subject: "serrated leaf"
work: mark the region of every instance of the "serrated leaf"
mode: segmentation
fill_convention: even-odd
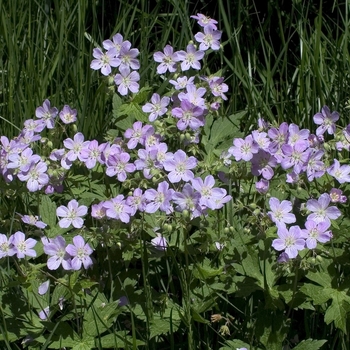
[[[321,348],[327,341],[328,340],[316,340],[308,339],[301,342],[295,347],[294,346],[293,350],[317,350]]]
[[[347,329],[346,325],[347,321],[347,315],[350,310],[350,304],[346,300],[347,297],[344,291],[339,292],[338,290],[333,289],[331,296],[332,298],[332,303],[326,311],[324,319],[327,325],[334,321],[335,326],[340,329],[347,335]]]
[[[226,139],[224,138],[230,137],[230,139],[236,138],[241,136],[240,127],[240,120],[246,115],[247,111],[242,111],[238,113],[227,117],[220,118],[214,121],[212,126],[210,130],[210,134],[209,141],[213,149],[217,148],[218,145]]]
[[[144,104],[144,103],[147,99],[150,91],[152,91],[152,88],[150,87],[142,87],[139,91],[138,93],[133,96],[132,102],[136,104]]]
[[[55,203],[51,200],[49,196],[41,196],[40,198],[39,211],[42,221],[51,227],[54,227],[56,224],[56,211],[57,207]]]
[[[146,345],[143,341],[136,339],[134,343],[134,339],[131,336],[127,335],[123,332],[114,332],[113,334],[109,334],[99,338],[98,343],[104,348],[119,348],[126,349],[130,347],[131,348],[135,343],[136,347]]]
[[[302,286],[301,286],[299,290],[303,293],[310,297],[316,305],[320,305],[328,301],[331,297],[330,293],[325,293],[325,289],[322,287],[313,284],[307,283],[306,283]]]

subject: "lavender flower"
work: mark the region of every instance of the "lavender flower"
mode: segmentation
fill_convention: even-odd
[[[305,249],[305,241],[302,237],[302,233],[299,226],[291,226],[289,230],[283,226],[279,226],[277,233],[280,238],[273,240],[272,245],[273,248],[279,251],[284,250],[290,259],[294,258],[298,255],[298,251]]]
[[[123,195],[119,195],[109,200],[104,202],[103,206],[106,210],[106,216],[109,218],[119,220],[127,224],[130,220],[130,216],[133,211],[131,207],[127,205]]]
[[[164,115],[167,111],[167,107],[170,101],[170,97],[164,97],[160,98],[159,94],[155,93],[154,93],[151,98],[151,103],[146,103],[142,108],[143,112],[150,113],[149,117],[149,121],[152,122],[155,120],[160,116]]]
[[[323,135],[327,130],[328,134],[334,134],[336,129],[336,127],[335,123],[339,118],[339,113],[337,112],[332,112],[331,114],[329,107],[327,106],[323,106],[321,110],[321,113],[316,113],[313,118],[315,124],[320,125],[316,131],[316,136]]]
[[[85,269],[88,269],[93,264],[92,260],[90,256],[91,255],[93,251],[89,244],[85,242],[82,236],[78,235],[73,238],[73,244],[68,244],[66,248],[66,252],[72,257],[71,265],[73,270],[80,270],[81,266],[83,265]]]
[[[84,221],[81,217],[87,214],[88,207],[84,206],[85,205],[79,206],[78,202],[74,199],[68,203],[67,207],[63,206],[58,207],[56,210],[56,215],[59,217],[63,218],[58,223],[61,228],[67,228],[71,225],[76,228],[80,228],[84,225]]]
[[[49,316],[50,312],[50,307],[48,306],[46,307],[38,313],[40,319],[43,320],[47,320]]]
[[[47,266],[49,270],[56,270],[62,263],[62,267],[66,270],[71,270],[71,259],[70,255],[66,251],[66,244],[65,240],[62,236],[58,236],[51,239],[47,239],[46,237],[42,238],[43,248],[45,253],[50,257],[47,262]]]
[[[334,177],[340,183],[350,182],[350,166],[348,165],[344,165],[340,166],[340,162],[336,159],[334,159],[334,164],[327,169],[328,174]]]
[[[30,192],[34,192],[41,189],[44,186],[49,183],[49,177],[46,172],[47,171],[47,167],[46,163],[40,161],[40,162],[35,165],[33,162],[30,168],[27,172],[21,173],[18,174],[18,178],[22,181],[27,181],[27,188]]]
[[[173,47],[169,45],[166,45],[164,49],[164,53],[160,52],[161,51],[154,53],[153,58],[154,56],[154,61],[160,63],[157,68],[157,72],[158,74],[162,74],[166,72],[167,71],[171,72],[175,72],[177,68],[176,62],[180,61],[176,52],[174,54],[173,50]]]
[[[213,50],[219,50],[220,48],[220,39],[222,34],[221,31],[216,30],[211,26],[205,26],[204,29],[204,33],[200,32],[198,33],[194,36],[196,40],[196,41],[200,43],[200,50],[205,51],[209,49],[210,48]]]
[[[186,153],[182,149],[175,152],[173,159],[167,160],[163,162],[164,169],[169,172],[168,177],[171,183],[176,183],[181,180],[188,181],[194,178],[194,174],[190,169],[197,167],[197,160],[194,156],[187,157]]]
[[[180,107],[173,108],[171,112],[173,116],[179,119],[177,123],[177,128],[182,131],[188,127],[192,130],[196,130],[205,125],[203,116],[205,111],[199,107],[194,105],[187,100],[182,100]]]
[[[317,242],[325,243],[329,241],[332,237],[332,233],[331,231],[327,231],[330,226],[330,222],[326,222],[326,221],[318,223],[312,220],[307,220],[305,224],[305,229],[302,229],[302,235],[306,240],[306,244],[307,248],[311,249],[315,249],[317,245]]]
[[[271,211],[268,212],[268,215],[271,220],[277,224],[281,224],[283,225],[292,223],[296,222],[296,218],[294,214],[289,212],[292,210],[292,204],[290,201],[284,200],[281,203],[277,198],[274,197],[270,198],[269,203]]]
[[[45,295],[48,290],[50,284],[50,280],[48,280],[46,281],[39,286],[38,290],[38,294],[41,295]]]
[[[169,80],[169,83],[173,85],[174,85],[175,89],[177,90],[181,90],[185,88],[189,85],[194,85],[193,80],[194,82],[194,77],[186,78],[188,77],[185,76],[177,78],[177,80]]]
[[[151,244],[157,249],[163,251],[165,251],[167,249],[168,243],[165,237],[164,237],[160,235],[151,240]]]
[[[248,135],[245,139],[239,138],[234,139],[233,142],[233,146],[229,148],[228,152],[233,156],[235,157],[236,161],[238,161],[242,159],[246,161],[250,161],[253,157],[253,154],[257,153],[259,150],[259,148],[255,143],[252,136]]]
[[[269,188],[269,181],[265,180],[266,179],[262,179],[257,182],[256,181],[255,187],[256,185],[256,190],[261,194],[266,194]]]
[[[24,223],[35,226],[38,228],[44,229],[44,228],[48,225],[41,221],[40,221],[38,216],[28,215],[21,215],[21,219]]]
[[[97,48],[93,48],[93,56],[95,59],[91,61],[90,68],[97,70],[101,69],[101,73],[106,76],[108,76],[111,72],[112,71],[111,67],[118,67],[122,61],[117,57],[118,53],[118,52],[116,48],[111,48],[105,53],[103,53],[101,49]]]
[[[196,15],[189,16],[192,18],[197,19],[197,23],[201,26],[203,27],[210,26],[214,29],[217,29],[216,24],[219,23],[215,20],[209,17],[199,13]]]
[[[77,110],[75,109],[71,109],[71,107],[67,105],[65,105],[62,110],[59,114],[59,116],[61,120],[64,124],[69,124],[74,123],[77,119]]]
[[[32,238],[27,238],[29,239],[25,240],[25,235],[22,231],[17,231],[16,233],[12,235],[9,239],[9,244],[12,244],[15,253],[19,259],[23,258],[26,256],[32,257],[36,257],[36,251],[32,248],[36,245],[37,241]]]
[[[137,83],[140,79],[140,77],[139,73],[134,71],[130,72],[130,68],[128,67],[122,66],[124,67],[120,67],[120,75],[119,73],[115,75],[114,79],[115,83],[118,87],[118,92],[123,96],[127,95],[129,90],[134,93],[137,93],[139,90],[139,84]]]
[[[308,220],[312,220],[319,223],[324,221],[330,223],[330,220],[334,220],[341,216],[341,212],[337,207],[333,206],[329,207],[330,200],[330,195],[327,193],[325,193],[320,196],[318,200],[314,199],[308,200],[306,206],[308,210],[312,212],[307,218]]]
[[[344,195],[343,194],[342,190],[334,188],[332,188],[329,194],[330,194],[330,198],[332,203],[338,203],[336,202],[345,203],[347,201],[347,197]]]
[[[196,51],[196,47],[192,44],[188,44],[190,45],[187,45],[187,51],[183,51],[183,50],[177,52],[178,59],[182,62],[181,67],[182,71],[185,71],[190,69],[191,68],[198,70],[202,67],[199,61],[204,57],[204,51]]]
[[[54,127],[54,118],[56,118],[58,111],[56,107],[51,108],[50,101],[46,99],[43,104],[43,105],[37,108],[35,112],[36,117],[43,120],[45,123],[47,128],[49,129],[53,129]]]
[[[149,189],[145,191],[145,197],[148,202],[145,209],[145,212],[150,213],[155,213],[159,209],[169,215],[173,210],[172,205],[171,207],[170,201],[175,190],[169,188],[169,184],[165,181],[160,183],[159,182],[157,190]]]
[[[6,235],[2,234],[0,234],[0,259],[7,256],[12,256],[17,252],[13,248]]]

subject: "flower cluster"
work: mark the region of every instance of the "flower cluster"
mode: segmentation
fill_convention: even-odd
[[[328,107],[324,106],[321,112],[314,115],[314,122],[319,125],[314,136],[308,129],[300,129],[297,125],[284,122],[278,127],[271,127],[263,120],[259,119],[259,129],[253,131],[244,138],[233,139],[233,146],[228,149],[228,153],[221,155],[229,166],[232,157],[237,161],[251,162],[251,173],[259,178],[256,184],[256,190],[263,195],[268,192],[270,182],[273,178],[278,168],[287,171],[286,182],[292,185],[302,186],[306,182],[311,182],[323,176],[330,176],[341,184],[350,182],[350,165],[340,165],[339,160],[335,159],[329,163],[329,159],[332,159],[328,153],[324,136],[326,132],[331,135],[336,134],[336,127],[335,122],[339,119],[339,115],[336,111],[331,113]],[[316,248],[317,242],[324,243],[329,241],[332,237],[332,233],[329,229],[332,221],[340,217],[341,213],[337,207],[328,205],[331,203],[344,203],[347,199],[339,188],[334,188],[328,193],[322,193],[318,199],[311,199],[306,202],[306,209],[310,212],[304,224],[305,228],[295,225],[288,228],[286,225],[296,223],[297,219],[292,212],[292,202],[285,200],[281,202],[276,198],[272,197],[269,201],[270,209],[268,216],[277,226],[277,234],[279,238],[273,241],[273,247],[279,251],[283,251],[280,260],[294,258],[298,255],[298,251],[305,248],[312,249]],[[349,127],[336,135],[340,140],[337,144],[337,150],[349,149],[347,138]]]
[[[103,52],[101,48],[95,48],[93,51],[93,57],[95,58],[91,63],[90,67],[95,70],[101,70],[102,75],[109,76],[112,71],[112,67],[114,68],[118,67],[119,72],[113,76],[114,81],[118,88],[118,92],[123,96],[127,95],[129,91],[135,93],[139,91],[139,84],[140,76],[137,71],[140,67],[139,60],[135,58],[139,55],[139,50],[132,47],[131,43],[123,38],[121,34],[118,33],[113,36],[112,40],[107,40],[103,41],[103,48],[107,51]]]

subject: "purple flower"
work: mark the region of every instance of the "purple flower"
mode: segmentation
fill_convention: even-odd
[[[157,72],[158,74],[162,74],[169,70],[169,72],[175,72],[177,68],[176,62],[180,61],[176,52],[174,54],[173,49],[173,47],[169,45],[166,45],[164,49],[164,53],[163,53],[159,51],[159,52],[154,53],[153,58],[154,56],[154,61],[160,63],[157,68]]]
[[[332,233],[331,231],[327,231],[330,226],[330,222],[326,222],[326,221],[318,223],[312,220],[307,220],[305,224],[306,228],[302,230],[302,235],[306,240],[306,244],[307,248],[311,249],[315,249],[317,245],[317,242],[325,243],[329,241],[332,237]]]
[[[228,149],[230,150],[228,150],[231,155],[235,157],[236,161],[238,161],[242,159],[246,161],[250,161],[253,157],[253,154],[257,153],[259,150],[259,148],[255,143],[252,136],[248,135],[244,140],[241,138],[237,138],[233,140],[233,146]]]
[[[50,101],[46,99],[43,104],[43,105],[37,108],[35,112],[36,117],[43,120],[45,123],[47,128],[49,129],[53,129],[54,127],[54,118],[58,115],[58,111],[56,107],[51,108]]]
[[[209,17],[199,13],[196,14],[198,15],[193,15],[189,17],[196,19],[198,24],[203,27],[210,26],[214,29],[217,29],[216,24],[219,23],[215,20]]]
[[[225,94],[224,93],[228,91],[228,85],[224,83],[223,84],[224,78],[220,77],[213,77],[209,79],[208,80],[209,86],[213,95],[217,97],[221,97],[223,100],[227,100],[227,98]]]
[[[32,257],[36,257],[36,251],[32,248],[36,245],[37,241],[32,238],[27,238],[29,239],[25,240],[25,235],[22,231],[17,231],[16,233],[12,235],[9,239],[9,244],[12,244],[15,253],[19,259],[23,258],[26,256]]]
[[[216,30],[211,26],[205,26],[204,29],[204,33],[200,32],[195,35],[195,37],[196,41],[200,43],[200,50],[205,51],[209,49],[210,48],[213,50],[218,50],[220,49],[220,45],[221,31]]]
[[[200,60],[204,57],[204,51],[196,51],[196,47],[192,44],[188,44],[190,45],[187,45],[187,51],[183,51],[183,50],[177,52],[178,59],[182,62],[181,67],[182,71],[184,71],[188,70],[192,67],[194,69],[198,70],[202,67],[199,61]]]
[[[143,112],[150,113],[149,117],[149,121],[152,122],[158,118],[159,116],[164,115],[167,111],[167,107],[170,101],[170,97],[162,97],[162,99],[161,100],[159,94],[155,93],[154,93],[151,98],[151,103],[146,103],[142,108]]]
[[[88,148],[90,141],[85,141],[84,143],[84,135],[80,132],[79,132],[74,135],[74,139],[68,138],[63,141],[64,146],[69,150],[67,154],[66,153],[66,157],[70,162],[74,162],[78,157],[80,161],[84,161],[84,160],[81,156],[81,152],[84,148]]]
[[[298,140],[293,146],[289,144],[283,144],[281,148],[283,153],[283,157],[281,162],[281,166],[283,169],[287,169],[293,166],[293,171],[297,174],[301,173],[308,159],[312,149],[309,149],[309,143],[304,140]]]
[[[101,202],[97,204],[93,204],[91,207],[91,216],[96,219],[103,219],[106,215],[106,208],[103,207],[104,202]]]
[[[28,171],[32,165],[37,164],[41,159],[42,158],[38,155],[33,154],[33,152],[31,148],[27,148],[20,153],[13,154],[9,154],[8,157],[9,162],[7,166],[10,169],[19,169],[19,171],[23,173],[28,172]]]
[[[271,220],[277,224],[281,224],[283,225],[292,223],[296,222],[296,218],[294,214],[289,212],[292,210],[292,204],[290,201],[284,200],[281,203],[277,198],[274,197],[270,198],[269,203],[271,211],[268,212],[268,215]]]
[[[40,319],[43,320],[47,320],[49,316],[50,312],[50,307],[48,306],[46,307],[38,313]]]
[[[279,129],[275,128],[272,128],[268,130],[268,135],[271,139],[272,140],[269,147],[269,151],[273,154],[277,153],[277,151],[281,149],[282,145],[285,144],[289,135],[289,130],[288,125],[285,121],[280,125]]]
[[[162,236],[157,236],[151,240],[151,244],[157,249],[163,251],[167,249],[168,244],[167,239]]]
[[[0,259],[7,256],[12,256],[17,253],[16,252],[13,248],[8,239],[6,235],[2,234],[0,234]]]
[[[118,33],[113,36],[112,41],[108,39],[102,42],[104,49],[109,50],[113,48],[115,48],[117,51],[117,55],[119,55],[121,48],[123,45],[127,45],[132,44],[128,41],[123,41],[123,36],[119,33]]]
[[[320,150],[318,150],[311,153],[310,153],[306,168],[307,176],[308,180],[311,182],[314,178],[318,178],[324,175],[325,171],[325,166],[323,162],[321,160],[324,154],[324,151]]]
[[[176,183],[181,180],[188,181],[194,178],[194,174],[190,169],[197,167],[197,160],[194,156],[187,157],[186,153],[182,149],[175,152],[173,159],[167,160],[163,162],[164,169],[169,172],[168,178],[172,183]]]
[[[187,78],[185,75],[184,77],[180,77],[176,79],[178,80],[169,80],[169,83],[173,85],[175,85],[174,86],[176,90],[180,90],[185,88],[189,85],[193,85],[194,77]]]
[[[203,87],[199,87],[197,90],[196,86],[191,84],[192,85],[187,85],[186,89],[186,93],[183,92],[179,93],[178,97],[180,101],[187,100],[194,105],[203,108],[201,109],[206,109],[205,100],[202,96],[206,93],[206,89]]]
[[[124,134],[124,137],[129,140],[127,144],[128,149],[134,149],[139,144],[144,145],[145,139],[146,139],[148,135],[154,134],[154,129],[151,125],[147,125],[143,126],[142,122],[138,121],[133,124],[133,129],[127,129]]]
[[[106,76],[108,76],[111,72],[111,67],[118,67],[122,61],[117,57],[118,53],[118,52],[116,48],[111,48],[105,53],[103,53],[101,49],[97,48],[93,48],[93,56],[95,59],[91,61],[90,68],[97,70],[101,69],[101,73]]]
[[[145,209],[145,212],[150,213],[155,213],[158,209],[166,213],[166,214],[170,214],[173,210],[172,205],[171,207],[170,201],[175,190],[169,188],[169,184],[165,181],[164,181],[160,183],[159,182],[157,190],[149,189],[145,191],[145,197],[148,202]]]
[[[177,128],[182,131],[188,127],[193,130],[197,130],[205,124],[203,116],[205,111],[200,107],[194,105],[187,100],[181,100],[181,107],[173,108],[171,112],[173,116],[179,119],[177,123]]]
[[[85,205],[79,206],[78,202],[74,199],[68,203],[67,207],[63,206],[58,207],[56,210],[56,215],[59,217],[63,218],[58,223],[61,228],[67,228],[71,225],[76,228],[80,228],[84,225],[84,221],[81,217],[87,214],[88,207],[84,206]]]
[[[151,179],[153,175],[151,172],[152,169],[157,168],[159,167],[159,163],[157,159],[157,154],[158,152],[156,148],[149,148],[147,149],[139,149],[138,151],[138,155],[139,159],[136,159],[134,163],[136,167],[137,170],[143,170],[143,176],[147,179]]]
[[[253,175],[257,176],[262,175],[263,179],[270,180],[274,175],[274,173],[273,168],[277,166],[277,161],[275,157],[268,152],[267,152],[263,150],[259,150],[259,152],[253,155],[253,157],[251,160],[252,166],[251,171]]]
[[[284,250],[288,257],[292,259],[298,255],[298,251],[305,249],[305,241],[302,237],[302,233],[299,226],[291,226],[289,230],[283,226],[279,226],[277,233],[280,238],[273,240],[272,245],[273,248],[279,251]]]
[[[128,163],[130,159],[130,155],[126,152],[122,152],[119,154],[110,155],[110,156],[106,162],[107,167],[106,174],[107,175],[111,177],[117,175],[117,177],[118,181],[123,182],[127,179],[127,173],[129,173],[134,172],[136,168],[134,164]]]
[[[141,212],[142,212],[145,210],[146,204],[146,199],[141,189],[137,188],[134,191],[132,196],[128,196],[126,200],[126,204],[132,209],[131,215],[135,215],[137,210]]]
[[[307,209],[312,212],[306,219],[315,221],[317,224],[324,221],[330,223],[330,220],[335,220],[341,216],[341,212],[337,207],[333,206],[329,207],[329,204],[331,200],[329,193],[325,193],[320,196],[318,200],[314,199],[308,200],[306,205]]]
[[[42,229],[46,227],[48,225],[41,221],[39,221],[39,216],[27,215],[21,215],[21,219],[24,223],[35,226]]]
[[[119,57],[121,61],[119,69],[120,70],[123,68],[130,68],[134,70],[138,70],[140,68],[140,64],[138,59],[135,58],[139,55],[139,50],[135,48],[131,48],[131,44],[129,41],[125,41],[122,46],[120,50]]]
[[[345,203],[347,201],[347,197],[343,195],[343,194],[342,190],[334,188],[332,188],[329,194],[330,194],[330,198],[332,203],[338,203],[336,202]]]
[[[112,200],[106,201],[104,202],[103,206],[106,210],[106,216],[109,218],[119,220],[127,224],[130,220],[130,216],[133,211],[131,207],[127,205],[123,195],[118,195],[117,197],[110,199]]]
[[[327,130],[328,134],[334,134],[336,129],[336,127],[335,123],[339,118],[339,113],[337,112],[332,112],[331,114],[329,107],[327,106],[323,106],[321,110],[321,113],[316,113],[313,118],[315,124],[320,125],[317,129],[316,132],[316,136],[323,135]]]
[[[48,290],[50,284],[50,280],[47,280],[47,281],[43,283],[39,286],[38,291],[39,295],[43,295],[46,294],[46,293]]]
[[[66,244],[65,240],[62,236],[58,236],[51,239],[47,239],[46,237],[42,238],[43,248],[45,253],[50,257],[47,262],[47,266],[49,270],[56,270],[62,263],[62,267],[66,270],[71,270],[71,258],[66,251]]]
[[[177,205],[176,210],[181,211],[187,210],[191,212],[191,219],[200,216],[202,211],[200,205],[199,205],[201,197],[201,195],[199,192],[195,192],[193,187],[188,183],[186,183],[183,188],[181,192],[175,192],[172,197],[173,202]]]
[[[261,194],[266,194],[269,188],[269,181],[265,180],[266,179],[262,179],[257,182],[256,181],[255,187],[256,185],[256,190]]]
[[[78,235],[73,238],[73,244],[68,244],[66,248],[66,252],[72,257],[71,265],[73,270],[80,270],[81,266],[83,265],[85,269],[88,269],[93,263],[91,258],[90,257],[93,251],[89,244],[85,242],[82,236]]]
[[[34,192],[41,189],[44,186],[49,183],[49,177],[46,173],[47,169],[47,167],[46,163],[40,161],[40,162],[36,164],[32,164],[28,172],[18,174],[18,178],[22,181],[27,181],[27,187],[30,192]]]
[[[222,194],[223,189],[213,187],[215,186],[215,181],[213,176],[212,175],[208,175],[204,180],[204,181],[200,178],[198,177],[191,180],[193,188],[199,192],[201,196],[199,201],[200,205],[209,208],[213,210],[215,210],[217,205],[215,200],[218,199],[222,198]]]
[[[73,123],[77,120],[77,110],[75,109],[71,109],[70,106],[66,105],[65,105],[62,110],[59,114],[59,116],[61,120],[64,124],[68,124]]]
[[[120,67],[120,75],[119,73],[115,75],[114,79],[115,83],[118,87],[118,92],[123,96],[127,95],[129,90],[134,93],[137,93],[139,90],[139,84],[137,83],[140,79],[140,77],[139,73],[134,71],[130,72],[130,68],[128,67]]]
[[[300,140],[304,140],[307,141],[310,134],[310,130],[306,129],[299,130],[299,126],[296,126],[298,125],[292,123],[293,124],[290,124],[288,130],[289,128],[288,144],[292,145],[293,146],[296,142]]]
[[[96,140],[93,140],[89,142],[88,146],[81,149],[80,154],[80,159],[84,162],[87,169],[91,169],[95,167],[96,163],[100,157],[102,152],[101,148]]]
[[[340,162],[336,159],[334,159],[334,164],[327,169],[328,174],[332,176],[336,179],[337,179],[339,183],[341,183],[350,182],[350,166],[348,165],[344,165],[340,166]]]

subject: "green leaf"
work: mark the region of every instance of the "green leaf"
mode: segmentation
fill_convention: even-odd
[[[332,303],[326,311],[324,319],[326,324],[330,324],[333,320],[336,327],[340,329],[347,335],[347,329],[346,325],[347,321],[347,315],[350,310],[350,305],[347,300],[349,299],[345,292],[333,289],[332,291],[324,291],[324,293],[331,293]]]
[[[317,350],[321,348],[327,341],[328,340],[318,340],[306,339],[308,340],[304,340],[297,345],[297,346],[292,349],[294,350]]]
[[[54,227],[56,224],[56,211],[57,207],[55,203],[51,201],[50,197],[48,196],[41,196],[40,199],[39,209],[39,213],[43,222],[44,222],[51,227]]]
[[[331,297],[330,293],[326,293],[324,288],[313,284],[307,283],[306,283],[302,286],[301,286],[299,290],[303,293],[310,297],[316,305],[320,305],[328,301]]]
[[[127,335],[123,332],[119,331],[120,332],[114,332],[113,334],[109,334],[102,337],[98,339],[97,343],[102,345],[103,348],[120,348],[125,349],[132,348],[133,344],[134,344],[134,340],[131,336]],[[146,345],[143,341],[137,339],[136,338],[135,343],[136,347]]]

